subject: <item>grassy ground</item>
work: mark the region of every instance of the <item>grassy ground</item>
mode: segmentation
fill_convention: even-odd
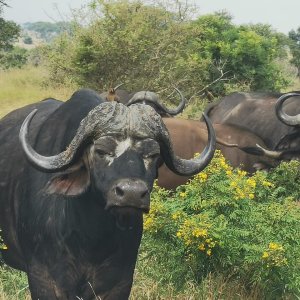
[[[0,118],[15,108],[21,107],[27,104],[39,101],[49,97],[64,100],[69,98],[73,91],[70,87],[56,89],[48,87],[44,84],[46,72],[43,68],[38,68],[28,67],[23,69],[17,69],[5,71],[0,71]]]

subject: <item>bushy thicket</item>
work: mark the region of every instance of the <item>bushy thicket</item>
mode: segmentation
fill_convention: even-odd
[[[0,69],[19,68],[23,67],[27,62],[28,52],[25,48],[15,47],[9,51],[4,51],[0,53],[0,65],[1,65]]]
[[[144,220],[144,250],[148,255],[149,262],[155,262],[156,268],[148,270],[150,276],[158,276],[157,280],[184,284],[183,278],[195,278],[200,281],[210,273],[216,273],[240,282],[249,290],[257,289],[263,292],[262,298],[274,299],[289,295],[293,297],[300,297],[300,204],[299,200],[300,163],[295,161],[288,163],[284,163],[269,173],[259,172],[252,176],[248,176],[245,172],[238,169],[232,169],[221,154],[217,153],[211,164],[201,173],[196,176],[186,185],[178,187],[174,194],[156,187],[152,195],[151,210]]]
[[[79,85],[86,86],[102,91],[121,82],[126,83],[126,88],[132,90],[149,89],[162,92],[174,85],[184,91],[189,99],[209,92],[215,95],[220,95],[236,89],[249,90],[279,90],[287,85],[289,81],[289,76],[283,72],[275,61],[287,59],[284,36],[276,32],[266,25],[238,26],[233,24],[229,15],[224,13],[202,16],[194,19],[182,14],[182,9],[171,11],[162,6],[144,4],[140,1],[129,1],[123,0],[115,1],[100,0],[92,1],[87,12],[74,27],[72,36],[66,35],[60,36],[51,47],[47,57],[51,74],[52,81],[60,83],[74,82]]]

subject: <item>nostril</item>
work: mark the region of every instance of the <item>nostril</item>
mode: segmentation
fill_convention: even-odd
[[[115,190],[117,196],[121,196],[120,197],[124,196],[124,192],[121,188],[117,186]]]

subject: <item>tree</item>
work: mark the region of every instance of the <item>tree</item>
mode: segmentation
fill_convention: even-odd
[[[0,64],[2,69],[16,68],[20,68],[24,66],[26,64],[28,55],[28,50],[19,47],[15,47],[12,49],[13,50],[0,52]]]
[[[290,47],[292,55],[291,63],[297,68],[297,76],[300,77],[300,27],[295,31],[296,30],[291,30],[288,34],[290,41]]]
[[[29,36],[25,36],[23,39],[24,44],[31,45],[33,42],[31,37]]]
[[[3,6],[8,6],[6,2],[7,1],[1,0],[0,1],[0,9],[2,5]]]
[[[188,99],[199,97],[204,94],[222,95],[233,89],[272,90],[279,90],[288,84],[287,77],[276,63],[276,59],[285,55],[284,46],[277,34],[267,26],[237,26],[232,23],[231,16],[224,12],[193,18],[189,18],[158,5],[147,5],[140,1],[121,0],[117,1],[97,0],[93,4],[83,26],[78,23],[71,38],[69,35],[60,36],[52,46],[48,58],[50,64],[51,80],[58,82],[72,82],[102,91],[121,82],[126,83],[126,88],[130,90],[148,89],[163,93],[169,90],[174,85],[184,91]]]
[[[7,21],[3,18],[1,16],[2,12],[2,8],[3,6],[7,6],[6,1],[0,1],[0,51],[7,51],[11,49],[12,49],[12,43],[19,37],[20,33],[20,27],[15,23],[11,21]]]
[[[269,25],[259,24],[247,26],[236,26],[231,21],[231,17],[224,12],[215,14],[202,16],[195,21],[195,25],[203,28],[201,35],[199,36],[198,51],[198,55],[203,58],[210,58],[214,64],[211,73],[211,82],[221,74],[227,73],[227,81],[220,81],[213,88],[213,92],[220,94],[227,93],[231,90],[230,86],[235,87],[235,83],[250,90],[279,90],[287,85],[289,81],[287,75],[283,73],[277,64],[276,59],[287,55],[284,49],[285,44],[282,40],[281,35],[271,29]],[[225,88],[229,85],[229,90]]]
[[[13,48],[13,44],[20,35],[20,27],[15,23],[11,21],[7,21],[3,18],[1,16],[2,12],[2,8],[3,6],[7,6],[6,1],[2,1],[0,0],[0,55],[1,67],[3,68],[7,68],[7,63],[6,58],[10,57],[9,62],[11,62],[11,58],[14,57],[18,57],[18,62],[15,63],[19,64],[20,60],[19,59],[20,55],[18,54],[17,56],[13,55],[9,55],[10,51],[12,51],[14,47]]]

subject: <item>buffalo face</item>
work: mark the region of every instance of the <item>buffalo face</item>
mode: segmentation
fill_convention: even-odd
[[[213,155],[215,147],[215,135],[211,124],[205,115],[204,117],[208,128],[208,143],[201,155],[189,160],[179,158],[174,153],[168,132],[160,116],[149,105],[135,104],[129,107],[113,102],[106,102],[96,107],[82,120],[75,136],[66,150],[53,156],[44,157],[34,150],[28,141],[28,130],[30,122],[34,115],[34,111],[26,118],[20,131],[20,140],[27,159],[34,167],[44,172],[53,172],[64,171],[52,179],[47,188],[49,193],[58,193],[67,196],[77,196],[86,192],[93,193],[104,208],[113,212],[126,209],[136,210],[140,213],[149,211],[150,201],[150,194],[154,180],[157,176],[158,162],[160,157],[173,172],[183,176],[190,176],[200,172],[210,161]]]
[[[105,208],[109,209],[114,206],[121,207],[133,207],[148,212],[150,207],[150,193],[152,189],[154,179],[157,177],[157,164],[160,153],[160,148],[158,143],[152,139],[144,139],[140,140],[128,137],[124,139],[110,136],[105,136],[95,141],[90,150],[91,172],[95,188],[102,193],[106,201]]]

